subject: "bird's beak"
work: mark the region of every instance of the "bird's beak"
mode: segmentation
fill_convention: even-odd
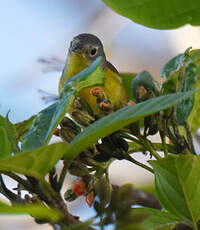
[[[72,53],[72,52],[77,54],[81,54],[81,47],[80,47],[77,45],[75,46],[70,47],[70,53]]]

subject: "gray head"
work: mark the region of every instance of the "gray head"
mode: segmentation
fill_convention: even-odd
[[[84,55],[88,62],[91,63],[99,56],[103,57],[102,58],[103,63],[106,59],[103,47],[103,45],[99,38],[98,39],[95,35],[84,33],[82,34],[77,35],[79,36],[74,37],[70,45],[69,52],[74,52],[78,54]]]

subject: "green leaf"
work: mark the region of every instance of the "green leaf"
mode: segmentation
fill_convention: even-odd
[[[162,94],[164,94],[181,91],[184,92],[191,90],[196,88],[196,83],[199,72],[197,64],[195,62],[195,58],[193,58],[191,54],[194,51],[188,51],[191,49],[187,49],[184,53],[177,56],[171,59],[164,67],[161,73],[162,75],[166,80],[163,84],[162,87]],[[183,122],[187,119],[193,108],[194,104],[194,97],[196,96],[191,96],[193,97],[187,98],[180,103],[177,107],[177,120],[178,124],[183,124]]]
[[[125,89],[128,95],[129,99],[133,100],[134,99],[133,96],[132,92],[131,83],[134,78],[137,74],[135,73],[120,73],[120,77],[122,78]]]
[[[89,220],[89,221],[79,223],[71,225],[72,226],[65,226],[64,225],[63,230],[81,230],[79,229],[83,230],[87,230],[90,229],[90,226],[92,223],[93,222]]]
[[[58,102],[55,102],[55,103],[51,105],[45,109],[41,111],[37,115],[33,120],[32,124],[28,132],[26,133],[22,142],[21,149],[23,151],[27,151],[41,146],[46,144],[48,142],[46,137],[47,131],[48,130],[53,118],[55,112],[58,106]]]
[[[8,114],[7,115],[5,120],[6,122],[6,127],[8,135],[9,140],[12,148],[12,152],[17,153],[19,152],[18,142],[17,139],[17,135],[15,126],[9,121]]]
[[[27,151],[43,145],[47,144],[54,132],[56,128],[61,121],[65,115],[71,108],[76,95],[80,90],[86,87],[97,85],[103,85],[105,81],[105,74],[100,65],[101,58],[99,57],[87,68],[65,82],[61,93],[60,98],[57,102],[43,110],[36,116],[31,127],[25,136],[22,145],[22,151]]]
[[[50,209],[44,206],[45,205],[36,204],[32,204],[16,205],[10,206],[0,202],[0,213],[5,214],[28,214],[36,218],[48,220],[53,221],[57,221],[62,217],[62,213],[57,210]]]
[[[153,166],[155,173],[155,180],[157,193],[160,201],[163,207],[172,214],[181,219],[185,224],[193,225],[195,229],[198,229],[196,225],[198,220],[200,219],[200,164],[200,156],[188,155],[178,155],[174,156],[169,156],[163,159],[155,161],[148,161]]]
[[[192,133],[195,133],[200,126],[200,108],[199,104],[200,100],[200,92],[195,93],[194,104],[191,112],[187,120]],[[200,78],[198,78],[196,82],[196,88],[200,88]]]
[[[183,65],[183,63],[185,58],[185,54],[183,53],[184,54],[180,54],[174,57],[169,61],[165,64],[161,71],[161,77],[162,77],[166,80],[174,73],[178,71]]]
[[[61,159],[61,158],[65,153],[67,149],[67,144],[63,142],[62,143],[58,143],[46,146],[41,147],[34,150],[18,154],[12,157],[8,157],[0,160],[0,172],[14,172],[25,175],[30,176],[32,176],[40,180],[41,179],[53,168],[57,161]]]
[[[200,108],[199,104],[200,98],[200,92],[197,92],[194,97],[194,104],[191,112],[187,120],[189,125],[192,132],[193,134],[200,126]],[[200,50],[198,49],[196,50],[192,50],[191,52],[191,56],[195,63],[198,67],[199,70],[200,66]],[[193,88],[200,88],[200,74],[196,73],[198,74],[198,77],[195,83],[195,87]]]
[[[171,229],[171,225],[172,227],[173,225],[181,222],[181,219],[178,218],[172,214],[171,213],[155,209],[149,208],[133,208],[129,214],[130,215],[132,216],[132,219],[135,219],[133,218],[139,216],[143,217],[143,220],[140,221],[137,226],[138,228],[143,230],[147,230],[164,229],[163,227],[166,227],[166,229]],[[134,223],[127,223],[124,229],[126,230],[134,228]]]
[[[125,1],[117,0],[103,0],[106,4],[118,13],[124,16],[129,18],[135,22],[144,25],[148,27],[159,29],[171,29],[176,28],[182,26],[186,24],[196,25],[200,25],[200,9],[198,0],[175,0],[177,1],[171,0],[139,0],[141,1],[135,0],[123,0]]]
[[[16,123],[15,126],[16,131],[17,135],[17,140],[19,141],[23,141],[24,134],[27,132],[32,124],[33,120],[35,117],[35,115],[32,116],[28,119],[21,122]]]
[[[162,94],[174,93],[175,92],[181,91],[182,87],[183,89],[184,77],[183,70],[186,60],[186,55],[187,49],[186,52],[182,54],[178,55],[173,58],[168,62],[165,64],[161,72],[161,78],[162,76],[165,80],[163,84],[162,85],[162,90],[161,88]]]
[[[13,136],[11,135],[15,135],[15,130],[13,125],[9,122],[8,118],[3,118],[5,117],[0,116],[0,159],[10,156],[14,150],[13,147],[16,143]]]
[[[99,139],[104,137],[144,117],[168,108],[178,103],[185,98],[193,95],[195,91],[190,91],[185,93],[181,93],[171,94],[154,98],[134,105],[125,107],[110,114],[95,122],[89,126],[82,132],[74,138],[70,144],[69,143],[67,154],[66,152],[65,157],[71,160],[79,154],[83,150],[88,147]]]

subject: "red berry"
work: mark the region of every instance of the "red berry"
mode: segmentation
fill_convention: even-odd
[[[73,192],[78,196],[80,196],[84,194],[86,190],[86,186],[84,182],[80,180],[79,180],[75,182],[73,186],[72,192]]]

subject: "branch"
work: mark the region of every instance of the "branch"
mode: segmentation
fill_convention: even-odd
[[[150,193],[135,189],[134,188],[132,193],[133,194],[131,194],[134,201],[134,204],[136,204],[146,207],[158,209],[162,209],[162,208],[158,200],[155,195],[154,195]],[[120,189],[120,186],[114,185],[112,185],[113,190],[117,191],[118,190]]]

